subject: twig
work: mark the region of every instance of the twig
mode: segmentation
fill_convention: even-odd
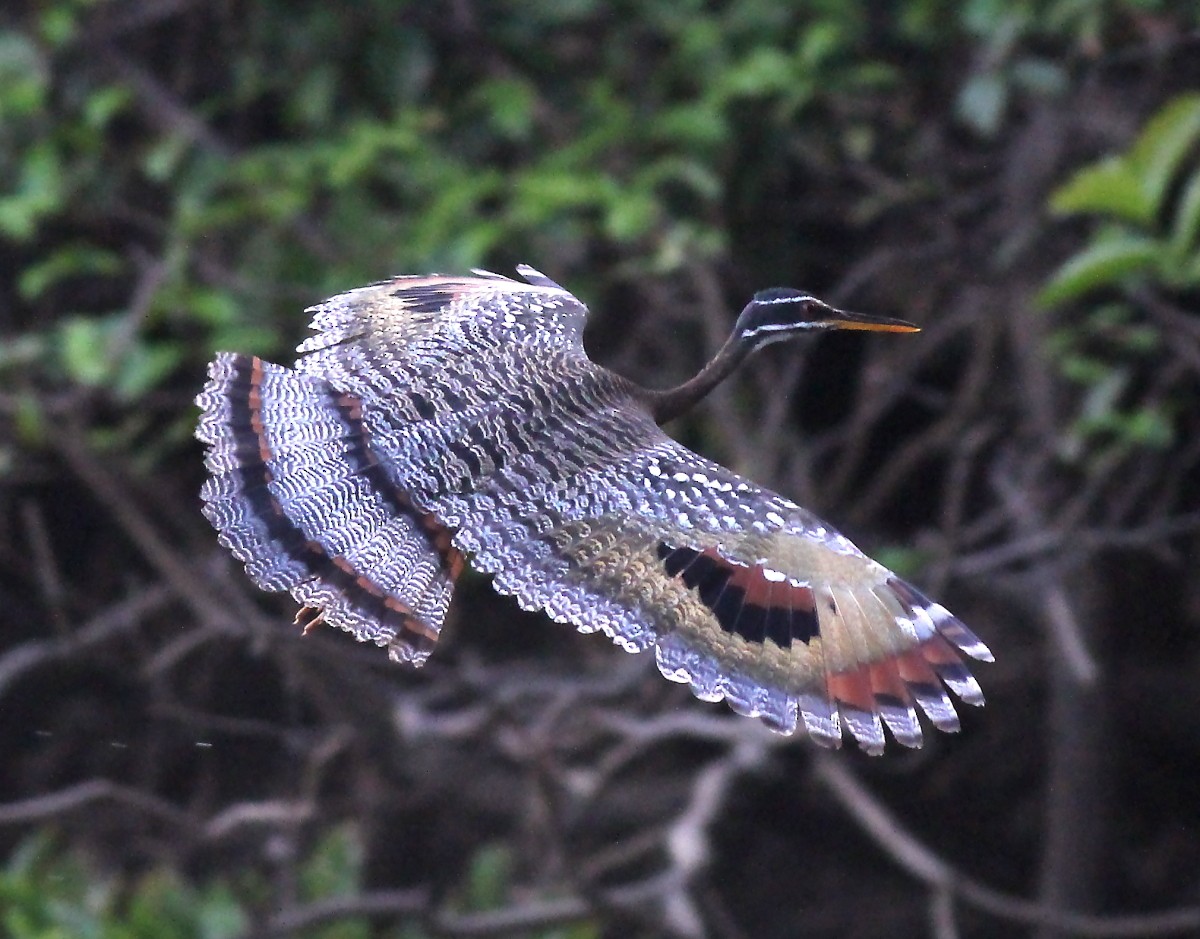
[[[246,932],[242,939],[272,939],[289,936],[309,928],[357,916],[371,917],[422,914],[428,907],[428,892],[420,887],[416,889],[370,892],[354,896],[332,897],[306,905],[285,910]]]
[[[269,826],[290,825],[309,820],[316,815],[317,807],[312,801],[300,801],[271,800],[263,802],[246,802],[236,804],[210,818],[203,827],[203,837],[209,840],[219,840],[244,827],[265,825]]]
[[[1054,582],[1046,586],[1044,604],[1045,618],[1050,627],[1062,659],[1076,684],[1085,688],[1093,687],[1100,678],[1100,667],[1083,642],[1083,629],[1061,584]]]
[[[1068,912],[1019,898],[987,886],[964,875],[904,828],[888,810],[837,759],[819,753],[814,761],[814,773],[851,818],[900,867],[933,890],[945,892],[978,909],[1008,921],[1033,926],[1051,926],[1065,932],[1094,939],[1167,936],[1200,930],[1200,907],[1185,907],[1158,913],[1112,916]]]
[[[1040,531],[988,548],[966,554],[947,562],[933,562],[929,569],[940,575],[946,567],[958,577],[974,577],[1022,564],[1032,563],[1053,552],[1063,567],[1069,567],[1103,549],[1156,547],[1172,538],[1200,531],[1200,512],[1190,512],[1136,527],[1084,528],[1073,531]]]
[[[37,502],[30,500],[23,500],[20,505],[20,512],[29,543],[33,567],[55,631],[61,637],[69,632],[68,618],[65,611],[66,591],[61,569],[56,559],[52,542],[43,514]]]
[[[167,134],[180,135],[211,155],[226,161],[234,159],[237,155],[237,149],[219,135],[202,119],[193,112],[149,71],[134,63],[115,46],[105,43],[95,43],[94,56],[131,88],[144,114],[150,122]],[[290,219],[290,227],[307,250],[324,261],[333,261],[339,254],[316,222],[306,215],[300,214]]]
[[[672,825],[667,838],[668,851],[676,866],[686,874],[691,874],[699,870],[707,863],[709,854],[708,827],[723,805],[733,779],[746,768],[762,761],[764,750],[747,742],[733,749],[727,757],[715,761],[698,774],[692,785],[691,799],[687,808]]]
[[[249,602],[237,602],[237,596],[217,598],[209,585],[202,582],[192,564],[162,538],[158,530],[129,493],[95,455],[85,448],[83,428],[73,427],[53,438],[56,447],[76,476],[83,481],[141,552],[147,562],[168,582],[191,609],[199,622],[226,633],[243,633],[246,620],[252,622],[263,632],[267,628]]]
[[[10,649],[0,657],[0,697],[4,694],[9,685],[21,675],[48,662],[82,653],[106,641],[113,635],[134,627],[145,617],[161,609],[175,599],[175,592],[163,584],[155,584],[102,610],[75,632],[64,638],[29,641]]]
[[[568,897],[556,900],[528,902],[496,910],[457,914],[443,913],[436,916],[428,924],[435,934],[456,937],[502,936],[550,929],[557,926],[564,926],[594,916],[596,911],[583,898]]]
[[[1045,595],[1046,622],[1063,660],[1070,671],[1073,683],[1081,688],[1094,682],[1101,669],[1084,638],[1080,623],[1073,614],[1065,593],[1056,579],[1062,569],[1051,563],[1040,577]],[[1020,529],[1029,534],[1052,530],[1045,520],[1040,506],[1036,505],[1026,490],[1020,487],[1003,471],[997,471],[993,478],[994,484]]]
[[[191,830],[196,828],[195,821],[171,803],[136,789],[106,780],[95,779],[51,793],[22,800],[0,804],[0,825],[24,824],[42,821],[86,806],[99,801],[110,801],[129,806],[178,828]]]
[[[936,890],[932,892],[930,903],[930,917],[935,939],[959,939],[960,934],[954,908],[954,897],[952,892],[947,890]]]

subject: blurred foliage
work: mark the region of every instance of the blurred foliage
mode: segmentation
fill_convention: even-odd
[[[484,844],[473,856],[462,885],[456,892],[453,908],[465,912],[478,912],[501,909],[514,903],[518,895],[528,900],[529,891],[517,891],[514,874],[516,862],[512,848],[504,843]],[[524,934],[539,939],[597,939],[602,934],[596,923],[585,921],[573,925],[528,931]],[[405,934],[405,939],[418,939],[418,934],[411,931]]]
[[[747,198],[746,180],[770,180],[798,162],[827,175],[840,163],[885,160],[916,128],[880,104],[933,72],[938,57],[971,42],[979,58],[958,94],[960,116],[982,134],[998,133],[1015,89],[1054,94],[1067,81],[1063,65],[1033,51],[1052,42],[1085,51],[1133,16],[1165,15],[1166,3],[1113,4],[1096,0],[918,1],[888,13],[865,1],[816,0],[792,7],[762,0],[720,6],[663,0],[627,7],[594,0],[511,9],[505,2],[464,7],[454,13],[416,4],[375,0],[348,8],[266,3],[243,9],[235,34],[211,24],[222,69],[170,76],[161,84],[96,34],[119,25],[124,4],[58,0],[39,5],[23,26],[0,29],[0,237],[15,258],[9,273],[24,311],[7,329],[18,355],[0,356],[0,377],[83,386],[130,406],[164,385],[191,383],[217,347],[279,354],[297,337],[299,305],[391,272],[462,269],[527,260],[564,272],[585,296],[598,288],[586,262],[595,255],[624,259],[626,271],[667,272],[730,253],[727,237]],[[775,232],[778,222],[750,217],[737,230],[755,231]],[[127,445],[139,428],[117,426],[103,440]]]
[[[920,0],[903,5],[899,23],[905,36],[936,51],[948,52],[968,39],[972,59],[955,96],[954,113],[962,123],[983,138],[995,138],[1023,98],[1057,96],[1069,90],[1075,60],[1096,57],[1139,23],[1173,24],[1180,17],[1179,27],[1196,26],[1196,11],[1185,12],[1172,0],[1133,0],[1127,3],[1102,0],[970,0],[952,4],[939,0]]]
[[[1174,438],[1173,413],[1185,405],[1175,397],[1155,396],[1155,400],[1131,405],[1125,403],[1139,370],[1147,368],[1165,340],[1160,326],[1137,317],[1136,310],[1148,293],[1181,296],[1200,287],[1200,95],[1188,93],[1166,104],[1151,118],[1126,153],[1111,156],[1079,170],[1051,196],[1050,207],[1060,217],[1085,217],[1096,221],[1088,244],[1064,263],[1041,289],[1037,299],[1044,308],[1080,305],[1081,315],[1059,327],[1050,339],[1048,350],[1066,377],[1084,389],[1078,421],[1063,435],[1063,453],[1072,459],[1082,455],[1090,438],[1111,439],[1119,446],[1168,447]]]
[[[251,905],[270,911],[277,906],[262,879],[243,870],[236,882],[219,877],[200,887],[185,882],[178,873],[165,868],[148,871],[128,881],[100,873],[80,855],[57,848],[51,838],[44,834],[29,838],[14,851],[0,872],[0,928],[7,939],[219,939],[247,935],[254,918]],[[328,830],[298,869],[299,899],[306,904],[341,896],[354,896],[362,891],[362,843],[351,827],[343,825]],[[456,907],[468,912],[501,909],[513,899],[512,857],[503,844],[480,848],[467,870]],[[307,939],[364,939],[382,935],[420,939],[430,934],[421,926],[409,923],[381,933],[364,917],[347,916],[298,932]],[[544,939],[590,939],[598,934],[593,924],[581,924],[526,933]]]
[[[202,889],[185,883],[177,873],[164,869],[145,873],[129,886],[116,877],[99,875],[82,858],[56,850],[47,836],[30,838],[13,852],[0,874],[0,927],[9,939],[226,939],[243,934],[248,921],[230,889],[219,882]]]
[[[1133,447],[1168,448],[1175,439],[1174,413],[1179,403],[1159,398],[1130,404],[1128,400],[1139,370],[1152,369],[1164,339],[1153,325],[1135,322],[1131,307],[1114,301],[1090,308],[1081,320],[1059,326],[1048,337],[1047,350],[1065,378],[1083,389],[1076,420],[1060,433],[1060,456],[1075,461],[1092,452],[1091,444],[1110,442],[1121,452]]]
[[[1100,223],[1088,246],[1068,260],[1050,279],[1038,297],[1042,305],[1052,308],[1101,290],[1128,289],[1139,283],[1150,282],[1168,291],[1184,291],[1200,285],[1200,93],[1175,98],[1154,115],[1126,153],[1112,156],[1077,171],[1070,181],[1051,195],[1051,209],[1061,217],[1084,216],[1096,218]]]
[[[613,23],[605,3],[592,2],[492,11],[485,22],[458,24],[465,44],[484,27],[493,34],[486,57],[447,57],[446,25],[436,10],[380,1],[334,11],[315,4],[285,11],[270,2],[246,11],[239,46],[221,50],[228,67],[171,89],[154,87],[136,68],[98,69],[78,57],[89,30],[121,6],[61,0],[42,6],[29,31],[0,31],[0,173],[12,182],[0,199],[0,236],[17,250],[12,279],[26,312],[10,339],[23,353],[0,359],[3,374],[98,389],[127,406],[173,380],[191,383],[214,348],[239,348],[277,354],[296,336],[298,299],[312,300],[389,272],[464,269],[491,261],[534,260],[551,270],[577,265],[586,251],[613,251],[662,272],[726,251],[723,213],[730,173],[752,138],[767,135],[765,152],[788,147],[806,113],[877,93],[895,80],[894,68],[858,53],[868,38],[868,4],[816,3],[802,16],[762,1],[713,10],[703,3],[652,2]],[[846,122],[844,133],[861,155],[873,146],[868,122]],[[589,41],[599,28],[607,34],[603,45]]]

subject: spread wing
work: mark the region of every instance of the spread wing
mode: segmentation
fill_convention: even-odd
[[[918,708],[941,730],[957,730],[958,720],[946,687],[972,705],[983,697],[959,653],[988,661],[989,651],[963,624],[803,508],[686,449],[659,430],[632,385],[587,360],[580,338],[587,309],[566,290],[525,267],[526,285],[485,273],[472,278],[403,278],[343,295],[316,308],[313,326],[320,332],[302,346],[298,372],[320,377],[361,411],[363,440],[392,486],[417,508],[454,532],[453,544],[494,576],[495,589],[584,631],[602,630],[631,652],[654,647],[661,671],[707,701],[725,698],[737,712],[762,717],[773,729],[790,734],[801,724],[821,743],[838,746],[845,729],[872,753],[884,749],[884,725],[905,746],[922,742]]]
[[[414,364],[429,369],[455,361],[471,361],[490,349],[510,345],[539,348],[555,348],[583,358],[582,335],[588,308],[569,292],[533,268],[521,264],[518,268],[526,283],[481,270],[470,276],[402,276],[345,292],[311,308],[313,336],[297,348],[305,357],[297,364],[302,371],[330,380],[336,385],[355,385],[366,375],[377,381],[403,381]],[[387,385],[376,384],[374,391],[388,393]]]
[[[959,654],[990,660],[988,649],[958,620],[805,510],[682,447],[648,424],[644,445],[555,482],[535,478],[528,465],[499,471],[469,494],[445,495],[433,502],[435,514],[457,529],[455,545],[473,555],[475,565],[494,574],[495,589],[584,631],[602,630],[631,652],[653,646],[664,676],[687,684],[702,700],[725,700],[740,713],[761,717],[774,729],[789,734],[801,723],[822,744],[838,746],[845,728],[870,753],[884,749],[884,725],[905,746],[921,745],[918,708],[942,731],[958,730],[958,719],[946,687],[970,704],[983,704],[982,694]]]

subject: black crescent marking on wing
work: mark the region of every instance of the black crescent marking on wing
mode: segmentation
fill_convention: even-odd
[[[696,590],[700,599],[713,613],[723,631],[737,635],[748,642],[761,644],[769,639],[781,648],[790,648],[793,642],[807,643],[819,635],[819,624],[812,591],[809,587],[778,579],[772,580],[767,577],[767,569],[761,565],[742,566],[729,561],[712,548],[701,551],[660,542],[655,550],[668,576],[680,578],[686,586]]]

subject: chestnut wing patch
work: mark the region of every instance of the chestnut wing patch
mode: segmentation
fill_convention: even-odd
[[[675,547],[660,541],[656,551],[668,576],[681,578],[688,587],[696,590],[700,599],[713,613],[723,631],[760,645],[769,640],[784,649],[791,648],[793,642],[807,643],[820,634],[813,591],[807,586],[799,584],[777,571],[762,565],[744,566],[728,561],[714,548],[699,550],[686,547]]]
[[[915,707],[920,707],[938,729],[951,732],[959,729],[958,717],[943,684],[969,704],[983,704],[982,692],[960,657],[960,651],[987,661],[991,653],[956,619],[905,582],[883,570],[880,580],[799,582],[765,563],[743,565],[726,559],[716,547],[677,547],[660,540],[654,548],[665,575],[685,585],[713,616],[723,633],[763,647],[768,659],[771,644],[794,655],[797,685],[764,667],[737,661],[726,651],[695,636],[670,634],[660,644],[660,660],[665,660],[664,674],[685,674],[705,695],[720,690],[736,710],[764,717],[770,725],[789,733],[799,717],[815,740],[837,747],[844,726],[871,754],[883,751],[885,724],[904,746],[921,746],[922,735]],[[809,664],[818,663],[820,677],[801,678]],[[725,677],[710,680],[714,670]]]

